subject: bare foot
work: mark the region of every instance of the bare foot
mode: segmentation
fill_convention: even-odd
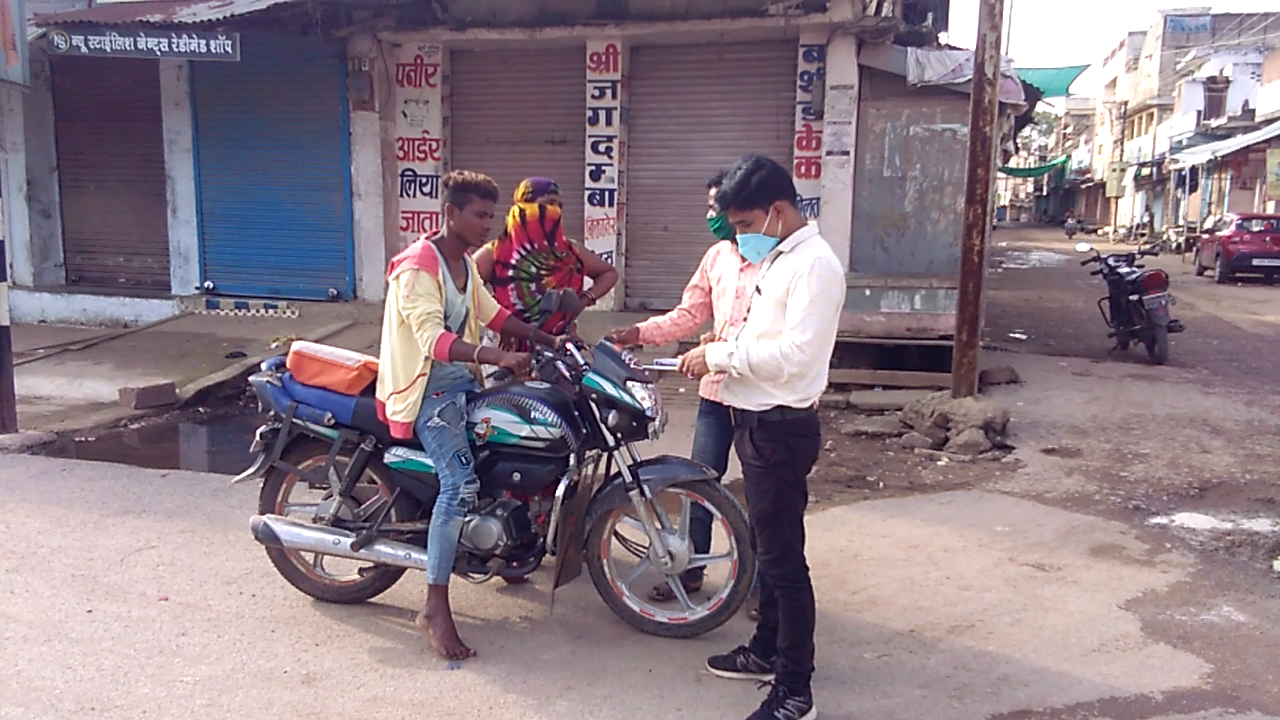
[[[447,660],[460,661],[476,656],[476,651],[469,647],[461,640],[450,612],[430,613],[425,607],[417,616],[415,623],[427,637],[430,644],[440,657]]]

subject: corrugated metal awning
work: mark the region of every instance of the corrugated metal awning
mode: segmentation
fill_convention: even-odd
[[[1210,160],[1225,156],[1248,147],[1280,136],[1280,122],[1276,122],[1259,130],[1236,137],[1216,142],[1198,146],[1174,155],[1172,159],[1174,168],[1179,169],[1191,166],[1200,165]]]
[[[40,28],[61,25],[86,24],[109,26],[134,24],[159,25],[208,23],[258,12],[274,6],[299,1],[295,0],[145,0],[136,2],[114,2],[87,8],[55,13],[36,15],[31,22]]]

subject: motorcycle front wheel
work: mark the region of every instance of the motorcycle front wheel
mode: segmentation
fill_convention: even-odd
[[[719,483],[701,480],[677,484],[663,489],[654,499],[655,510],[666,515],[664,540],[678,560],[670,572],[659,569],[648,556],[649,540],[630,503],[607,510],[592,519],[586,541],[586,563],[596,591],[617,616],[641,632],[660,637],[684,639],[700,636],[719,627],[732,618],[747,600],[755,574],[756,558],[751,546],[747,515],[739,502]],[[695,506],[710,513],[711,543],[706,552],[694,552],[691,528]],[[685,571],[700,567],[705,571],[700,589],[686,590],[682,577]],[[651,590],[664,584],[670,588],[673,599],[668,602],[652,599]]]

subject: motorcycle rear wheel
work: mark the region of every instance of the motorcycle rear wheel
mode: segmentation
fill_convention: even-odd
[[[291,585],[304,594],[323,602],[339,604],[360,604],[368,601],[392,588],[407,571],[403,568],[381,565],[372,565],[360,569],[354,577],[347,579],[331,576],[324,568],[325,555],[314,557],[309,561],[298,551],[266,546],[265,551],[278,572]],[[259,496],[259,513],[284,515],[286,494],[300,483],[304,488],[307,482],[297,475],[272,467],[266,474]],[[321,469],[327,460],[330,444],[310,437],[298,437],[283,451],[281,460],[304,470]],[[378,462],[371,462],[357,486],[357,499],[369,494],[370,501],[374,490],[386,501],[392,496],[391,486],[385,478],[386,470]],[[411,522],[409,503],[402,498],[397,500],[388,517],[389,522]],[[350,457],[342,453],[334,460],[339,472],[344,472]]]
[[[748,599],[755,573],[755,555],[751,545],[747,516],[741,505],[720,483],[702,480],[677,484],[664,489],[655,500],[669,494],[679,495],[681,502],[695,501],[712,511],[712,526],[723,528],[733,544],[727,552],[704,556],[720,558],[704,566],[711,571],[721,562],[731,563],[728,582],[704,604],[693,608],[684,605],[683,599],[669,603],[656,603],[647,597],[652,585],[640,580],[648,558],[642,560],[628,578],[621,575],[608,556],[608,550],[616,535],[615,530],[620,520],[629,519],[631,524],[639,524],[627,515],[633,511],[629,502],[605,510],[591,520],[586,542],[585,560],[595,588],[603,600],[618,617],[645,634],[674,639],[694,638],[716,629],[734,617]],[[687,509],[680,516],[671,518],[671,524],[679,530],[683,526],[683,543],[688,537]],[[679,575],[661,575],[674,589],[681,586]],[[706,595],[705,586],[703,591],[691,594]]]
[[[1157,326],[1153,329],[1151,337],[1146,340],[1145,343],[1149,359],[1154,365],[1163,365],[1167,363],[1169,355],[1169,339],[1168,328],[1165,326]]]

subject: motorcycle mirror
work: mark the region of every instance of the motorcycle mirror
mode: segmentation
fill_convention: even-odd
[[[544,293],[540,305],[540,309],[550,314],[560,310],[564,297],[564,293],[563,289],[553,289]]]
[[[1087,253],[1093,250],[1092,246],[1086,242],[1078,242],[1074,247],[1075,251],[1079,253]]]
[[[566,288],[557,288],[543,293],[540,310],[548,316],[557,312],[563,313],[572,319],[576,319],[586,307],[575,292]]]

